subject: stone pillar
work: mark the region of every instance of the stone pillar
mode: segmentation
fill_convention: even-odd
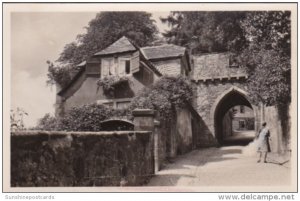
[[[160,145],[159,147],[161,139],[159,138],[161,137],[159,132],[160,122],[155,120],[154,123],[154,134],[153,132],[154,136],[154,170],[156,174],[159,171],[160,167]]]
[[[133,113],[134,118],[133,122],[134,126],[134,130],[137,131],[154,131],[154,117],[155,113],[153,110],[149,109],[134,109],[132,115]]]
[[[155,173],[156,167],[157,166],[156,164],[157,162],[155,158],[158,156],[154,156],[157,154],[155,150],[156,143],[154,143],[154,119],[155,113],[153,110],[149,109],[134,109],[132,113],[134,118],[133,122],[135,131],[151,131],[152,133],[150,137],[150,141],[151,145],[150,144],[151,149],[149,154],[151,154],[151,158],[152,158],[150,166],[152,169],[152,173]]]
[[[171,126],[170,132],[169,136],[170,134],[170,148],[169,152],[168,157],[173,158],[175,158],[177,155],[177,125],[176,127],[177,123],[177,116],[178,115],[174,116],[174,119],[173,117],[170,124],[175,126]]]

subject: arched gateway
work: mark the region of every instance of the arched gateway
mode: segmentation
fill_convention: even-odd
[[[216,139],[219,144],[223,144],[224,143],[225,133],[225,129],[223,123],[226,113],[232,108],[236,106],[244,106],[248,107],[252,109],[254,114],[254,127],[255,131],[258,126],[257,120],[258,120],[257,114],[258,114],[256,106],[250,102],[247,92],[237,87],[231,87],[231,88],[225,91],[220,95],[219,95],[212,106],[210,114],[211,116],[211,120],[214,124],[214,135]]]
[[[247,83],[248,75],[244,68],[238,66],[231,62],[230,54],[226,53],[216,53],[214,54],[209,54],[195,55],[192,57],[194,69],[193,68],[192,80],[194,84],[195,99],[194,100],[194,107],[199,115],[198,124],[197,126],[195,123],[196,131],[198,128],[197,145],[201,147],[205,146],[220,145],[224,144],[224,138],[229,136],[226,134],[231,128],[232,136],[233,136],[237,133],[232,129],[234,124],[232,116],[232,122],[228,120],[226,126],[226,119],[229,111],[233,112],[238,107],[245,107],[252,112],[251,120],[252,120],[251,124],[252,134],[258,128],[261,120],[261,116],[259,107],[251,102],[247,92]]]

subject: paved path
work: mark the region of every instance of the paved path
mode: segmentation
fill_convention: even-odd
[[[224,186],[222,185],[231,186],[265,186],[270,185],[274,186],[281,185],[290,185],[290,171],[289,162],[279,166],[278,162],[284,162],[282,158],[280,159],[270,155],[269,163],[257,163],[257,158],[248,154],[244,154],[243,150],[243,146],[229,146],[227,147],[202,149],[200,150],[195,150],[187,154],[177,157],[173,162],[166,165],[156,176],[152,178],[148,184],[148,186]]]

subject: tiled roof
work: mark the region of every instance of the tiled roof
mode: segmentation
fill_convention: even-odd
[[[151,60],[152,59],[159,59],[166,58],[183,56],[185,52],[186,48],[180,46],[169,44],[168,45],[154,46],[145,47],[141,48],[141,50],[147,58],[147,59]]]
[[[110,54],[119,53],[125,52],[132,51],[136,50],[135,46],[124,36],[106,48],[99,52],[93,55],[96,55],[94,56],[101,55],[106,55]]]
[[[169,75],[176,76],[181,74],[181,65],[179,61],[173,60],[168,60],[164,61],[157,61],[153,62],[154,65],[157,70],[163,75]]]

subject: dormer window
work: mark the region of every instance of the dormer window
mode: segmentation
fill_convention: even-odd
[[[112,75],[123,76],[130,75],[139,71],[139,52],[137,51],[130,56],[124,57],[118,57],[102,58],[101,61],[101,76],[102,78],[108,76],[114,76]]]

